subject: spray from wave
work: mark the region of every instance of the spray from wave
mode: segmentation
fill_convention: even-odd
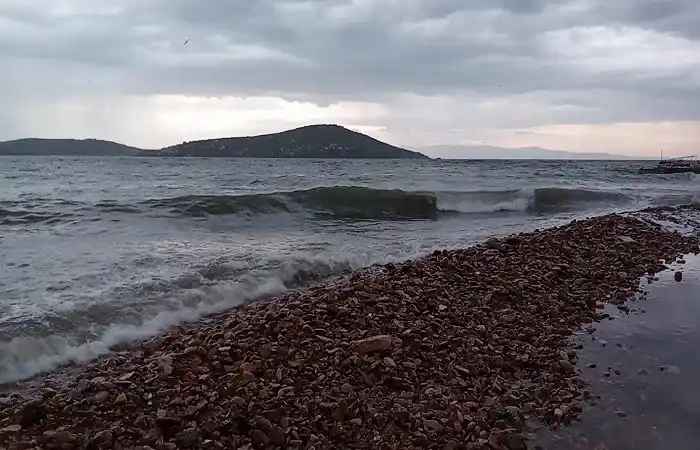
[[[300,258],[267,262],[274,270],[262,265],[208,263],[192,272],[167,281],[159,281],[114,289],[101,304],[91,303],[81,308],[75,308],[48,316],[35,318],[34,323],[23,321],[15,334],[20,336],[0,342],[0,384],[22,380],[67,364],[85,362],[105,354],[119,345],[154,336],[172,327],[200,319],[208,315],[220,312],[251,301],[307,285],[315,281],[348,273],[371,264],[400,260],[422,255],[414,252],[400,256],[377,258],[355,255],[328,257]],[[38,328],[31,336],[26,336],[27,329]]]
[[[151,337],[170,327],[236,306],[249,300],[267,295],[283,292],[286,288],[279,280],[271,279],[249,290],[233,285],[209,289],[203,288],[191,290],[186,294],[191,300],[195,298],[199,301],[198,305],[163,311],[139,324],[128,324],[122,323],[110,325],[89,340],[81,342],[77,337],[54,334],[44,337],[18,337],[6,342],[0,342],[0,383],[7,383],[29,378],[65,364],[85,362],[107,353],[115,346],[135,340]]]
[[[591,190],[551,187],[544,188],[490,191],[456,192],[438,192],[438,205],[442,211],[451,211],[465,214],[516,211],[534,213],[551,213],[564,211],[583,210],[599,206],[622,205],[634,200],[623,193]]]

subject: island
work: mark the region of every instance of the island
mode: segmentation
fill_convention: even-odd
[[[24,139],[0,142],[0,155],[54,155],[77,156],[91,155],[102,156],[178,157],[265,158],[326,158],[335,159],[344,158],[367,159],[431,159],[421,153],[394,146],[363,134],[338,125],[311,125],[281,132],[254,136],[220,138],[191,141],[154,150],[140,149],[109,141],[90,139],[83,140],[61,139]]]
[[[42,155],[65,156],[141,156],[150,154],[148,150],[141,149],[110,141],[95,139],[59,139],[37,138],[24,138],[15,140],[0,142],[0,155]]]

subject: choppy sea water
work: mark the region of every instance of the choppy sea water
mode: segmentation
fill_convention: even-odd
[[[694,202],[699,180],[695,175],[638,175],[639,163],[562,161],[438,161],[191,159],[124,158],[0,157],[0,383],[19,380],[69,361],[82,361],[106,352],[110,346],[155,334],[163,329],[250,300],[372,264],[415,257],[435,249],[466,246],[490,236],[555,225],[580,217],[664,204]]]

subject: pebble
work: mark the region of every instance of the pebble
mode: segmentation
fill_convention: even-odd
[[[565,373],[570,374],[574,373],[575,369],[573,365],[567,360],[561,360],[560,359],[559,364],[564,371]]]
[[[434,420],[425,420],[424,423],[424,427],[428,430],[432,430],[439,431],[442,427],[440,423],[438,421]]]
[[[93,401],[97,403],[101,403],[106,402],[109,398],[110,395],[108,391],[100,391],[99,393],[95,394],[94,398],[93,396]]]
[[[56,442],[60,444],[64,444],[74,442],[77,440],[77,436],[73,433],[66,430],[61,430],[63,431],[59,431],[53,435],[52,439]]]
[[[612,215],[578,221],[553,229],[523,233],[465,249],[437,251],[420,259],[356,272],[346,278],[284,294],[213,316],[195,326],[181,327],[81,367],[39,400],[11,399],[0,410],[0,445],[18,445],[29,442],[36,448],[78,447],[127,449],[224,448],[462,448],[525,448],[525,433],[534,424],[566,424],[583,411],[582,403],[595,400],[575,371],[576,351],[569,339],[574,331],[599,319],[599,306],[605,302],[620,306],[635,293],[640,278],[664,270],[663,263],[698,249],[697,239],[668,232],[631,217]]]
[[[17,424],[13,425],[9,425],[5,427],[0,430],[0,437],[4,437],[13,434],[18,433],[22,430],[22,426]]]
[[[363,354],[367,354],[373,352],[381,351],[385,351],[391,349],[392,345],[392,341],[391,336],[383,335],[378,335],[357,341],[355,344],[355,348],[358,353]]]
[[[247,403],[246,400],[241,397],[237,396],[236,396],[231,399],[231,403],[239,407],[245,407]]]

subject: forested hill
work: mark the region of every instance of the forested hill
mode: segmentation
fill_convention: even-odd
[[[238,157],[263,158],[348,158],[427,159],[425,155],[388,144],[361,133],[336,125],[312,125],[277,133],[245,137],[234,137],[193,141],[165,148],[158,151],[160,155],[175,156]]]

